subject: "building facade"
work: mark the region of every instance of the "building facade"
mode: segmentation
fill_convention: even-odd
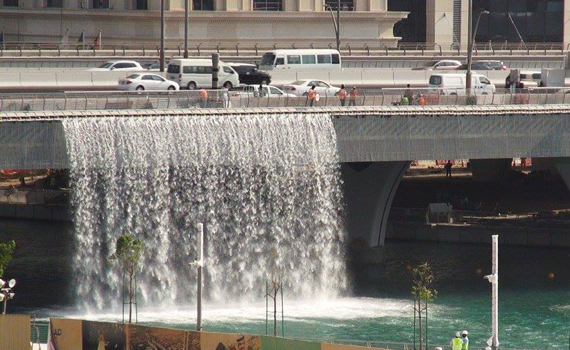
[[[400,38],[393,35],[394,25],[407,16],[408,12],[388,11],[387,0],[165,0],[166,18],[166,39],[168,45],[182,45],[184,34],[184,1],[188,1],[190,9],[189,33],[190,45],[213,45],[251,47],[258,43],[260,47],[274,46],[283,47],[307,47],[312,44],[316,47],[336,46],[335,33],[331,9],[335,11],[339,3],[341,8],[341,29],[342,45],[362,46],[366,44],[372,47],[381,45],[394,46]],[[68,30],[70,43],[74,43],[83,31],[92,42],[100,30],[103,44],[113,45],[132,44],[156,44],[160,37],[160,0],[0,0],[0,27],[4,28],[4,42],[25,42],[58,43]]]

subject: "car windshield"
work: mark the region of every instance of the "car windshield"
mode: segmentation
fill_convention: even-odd
[[[260,65],[269,66],[273,65],[276,56],[274,54],[270,53],[267,53],[263,55]]]
[[[107,62],[98,67],[99,68],[110,68],[113,64],[113,62]]]
[[[127,79],[135,79],[139,77],[139,74],[134,74],[127,76]]]
[[[304,80],[298,80],[300,81],[296,81],[292,83],[290,84],[292,85],[302,85],[306,83],[308,81]]]

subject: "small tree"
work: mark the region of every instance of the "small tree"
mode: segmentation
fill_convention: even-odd
[[[115,252],[110,258],[110,259],[119,261],[122,266],[123,271],[128,277],[129,323],[132,323],[132,308],[135,291],[134,281],[135,275],[142,253],[143,247],[143,243],[140,239],[136,239],[130,235],[122,235],[117,240]]]
[[[0,276],[1,278],[4,274],[4,270],[8,264],[12,259],[12,255],[14,248],[15,250],[16,245],[15,241],[12,240],[5,243],[0,243]]]
[[[272,247],[270,251],[269,258],[269,263],[268,265],[270,273],[270,286],[266,287],[266,298],[271,298],[273,301],[273,317],[274,321],[273,330],[273,335],[277,337],[277,298],[280,291],[282,292],[282,286],[280,269],[278,265],[279,254],[276,247]]]
[[[419,265],[411,270],[412,286],[411,292],[414,297],[414,326],[416,315],[418,320],[419,336],[419,349],[424,350],[423,327],[423,322],[422,317],[425,311],[427,320],[427,306],[430,301],[437,297],[437,290],[433,289],[432,286],[435,280],[430,264],[426,262]]]

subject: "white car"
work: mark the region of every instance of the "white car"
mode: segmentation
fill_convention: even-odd
[[[235,89],[231,92],[233,96],[254,97],[260,97],[259,92],[259,85],[245,85]],[[278,88],[274,86],[270,86],[264,85],[263,90],[261,97],[270,97],[274,98],[276,97],[285,98],[290,97],[288,98],[293,98],[297,97],[297,95],[285,92]]]
[[[141,71],[145,70],[138,62],[134,61],[123,60],[121,61],[110,61],[103,64],[96,68],[89,69],[89,71]]]
[[[179,86],[176,82],[168,80],[157,74],[133,74],[123,79],[119,79],[118,90],[135,91],[141,91],[146,90],[153,91],[160,90],[158,91],[169,90],[179,90]]]
[[[332,86],[325,82],[320,80],[314,80],[309,79],[303,80],[296,81],[290,84],[283,86],[283,90],[288,93],[291,93],[298,96],[305,96],[314,84],[315,89],[320,96],[335,96],[340,90],[340,88]]]
[[[427,63],[422,67],[418,67],[411,69],[414,70],[455,70],[461,66],[463,64],[459,61],[455,60],[442,60],[438,61],[432,61]]]

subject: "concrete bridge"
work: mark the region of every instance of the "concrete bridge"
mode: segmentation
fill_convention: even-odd
[[[386,225],[391,204],[401,179],[412,160],[451,159],[471,159],[474,174],[491,177],[509,165],[511,159],[520,157],[547,158],[570,185],[570,105],[513,105],[508,106],[433,106],[329,108],[293,108],[149,110],[65,111],[54,112],[0,113],[0,169],[69,168],[69,163],[61,119],[68,118],[112,117],[136,117],[217,115],[270,114],[326,113],[331,116],[337,136],[337,142],[345,185],[345,196],[348,212],[348,222],[351,238],[363,237],[372,247],[384,245]]]

